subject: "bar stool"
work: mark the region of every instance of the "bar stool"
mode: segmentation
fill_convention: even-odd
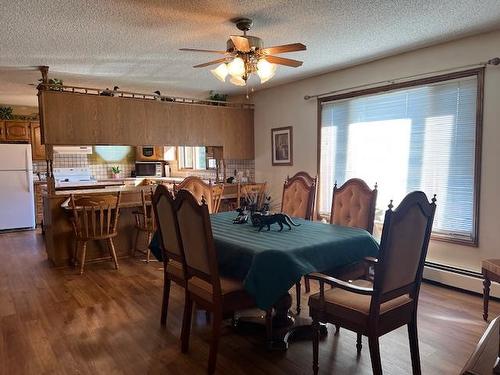
[[[119,207],[121,196],[119,192],[116,196],[112,195],[94,196],[83,196],[77,197],[72,194],[70,200],[73,216],[71,220],[75,236],[75,244],[73,258],[75,266],[78,262],[80,266],[80,274],[83,274],[84,266],[86,258],[86,250],[88,241],[105,241],[108,247],[110,254],[110,259],[114,261],[115,269],[119,269],[115,248],[113,243],[113,239],[117,234],[117,227],[119,215]],[[80,259],[78,260],[80,249],[81,249]]]
[[[146,263],[149,263],[150,259],[150,252],[149,245],[156,230],[156,226],[154,214],[154,210],[151,204],[153,193],[152,188],[147,194],[143,189],[141,192],[141,196],[142,206],[140,210],[132,212],[135,216],[135,223],[136,235],[134,244],[133,255],[138,251],[146,255]],[[145,233],[147,237],[147,245],[145,251],[138,249],[139,238],[141,233]]]

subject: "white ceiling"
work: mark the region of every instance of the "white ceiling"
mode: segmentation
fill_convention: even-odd
[[[115,84],[128,91],[152,92],[158,89],[166,94],[205,97],[210,89],[233,94],[245,92],[239,88],[218,81],[209,73],[209,68],[193,69],[192,65],[217,58],[217,55],[177,51],[182,47],[224,49],[228,35],[239,33],[230,20],[236,17],[250,17],[255,21],[251,34],[262,37],[266,46],[297,42],[307,44],[307,51],[281,55],[302,60],[305,64],[299,68],[280,67],[274,79],[262,86],[255,81],[249,86],[259,89],[359,63],[365,61],[493,29],[500,28],[500,0],[394,0],[252,1],[124,0],[54,0],[46,1],[28,0],[22,1],[0,0],[0,67],[10,66],[16,69],[0,69],[0,103],[36,105],[35,88],[28,83],[34,83],[41,76],[36,72],[18,71],[17,68],[38,65],[50,66],[49,76],[64,79],[65,84],[84,85],[90,87],[111,87]]]

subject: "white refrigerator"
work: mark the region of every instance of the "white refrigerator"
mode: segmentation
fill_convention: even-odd
[[[31,146],[28,144],[0,144],[0,231],[14,229],[31,228],[35,228],[34,198],[33,173],[32,165]]]

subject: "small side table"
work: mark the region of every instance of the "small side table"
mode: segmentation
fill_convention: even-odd
[[[483,287],[484,285],[483,294],[483,318],[486,322],[488,318],[488,307],[489,301],[491,280],[492,281],[500,283],[500,259],[487,259],[482,261],[482,273],[484,277]]]

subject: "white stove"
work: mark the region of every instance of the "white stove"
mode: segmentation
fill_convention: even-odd
[[[58,189],[70,188],[75,187],[96,185],[98,181],[94,179],[91,174],[90,168],[83,167],[81,168],[54,168],[53,173],[55,181],[55,188]]]

